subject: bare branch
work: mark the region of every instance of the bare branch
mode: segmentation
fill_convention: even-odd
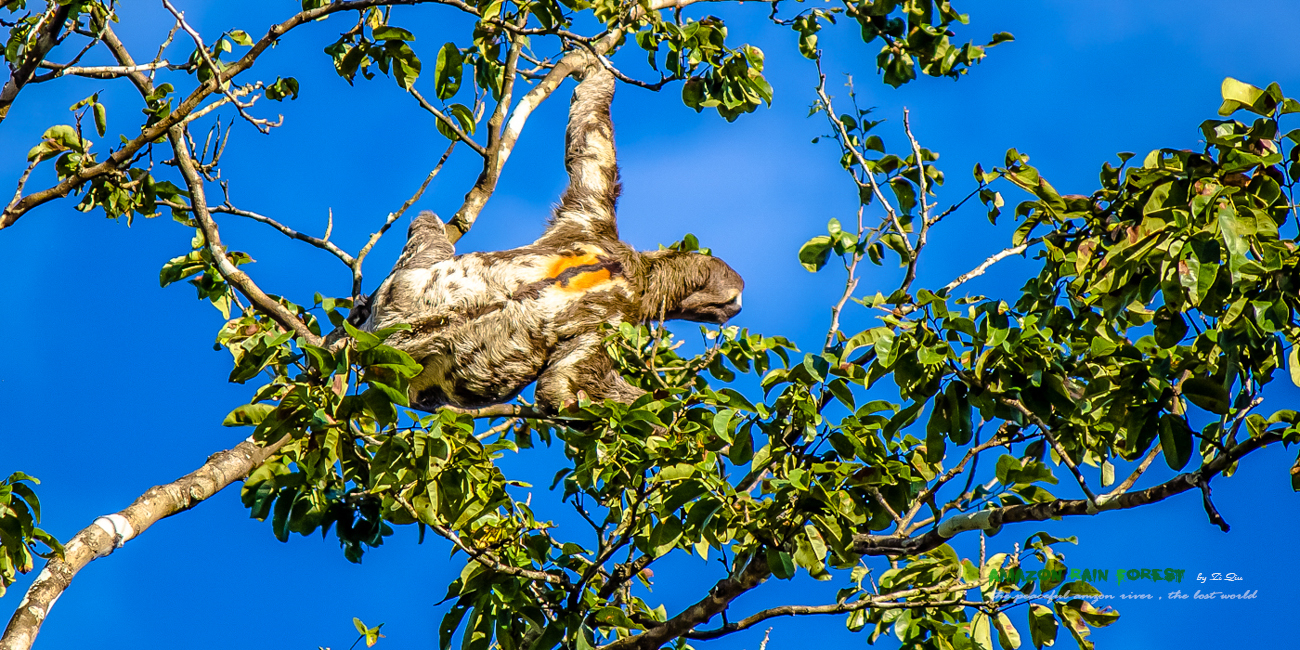
[[[1211,497],[1211,489],[1207,480],[1203,478],[1196,483],[1202,494],[1204,507],[1211,523],[1216,524],[1224,533],[1229,532],[1230,526],[1218,511],[1212,502]]]
[[[493,436],[504,432],[515,426],[520,422],[520,418],[508,418],[503,422],[475,435],[476,440],[482,441]]]
[[[495,418],[501,417],[514,418],[544,419],[546,414],[531,407],[518,404],[499,404],[475,409],[445,406],[440,409],[463,415],[468,415],[476,419]]]
[[[929,219],[929,209],[927,181],[921,149],[919,144],[912,132],[910,124],[910,111],[904,107],[903,114],[904,131],[910,143],[918,170],[920,218],[921,223],[908,265],[904,280],[898,290],[905,294],[915,280],[921,251],[926,247],[928,231],[932,224]],[[906,234],[900,233],[906,240]]]
[[[1146,470],[1161,450],[1161,446],[1158,442],[1152,446],[1139,465],[1123,482],[1110,492],[1098,498],[1098,503],[1099,507],[1103,506],[1110,501],[1127,492],[1135,483],[1138,479]]]
[[[111,26],[111,22],[107,17],[97,12],[93,17],[100,25],[101,39],[125,72],[125,76],[129,78],[142,96],[148,96],[153,90],[152,77],[144,75],[141,71],[132,70],[138,66],[124,45],[116,35]]]
[[[227,195],[225,203],[219,206],[209,206],[209,211],[215,213],[222,213],[245,217],[268,225],[289,237],[304,242],[328,252],[339,258],[343,263],[351,268],[354,261],[353,257],[328,240],[304,234],[286,226],[269,217],[253,212],[237,208],[231,204]]]
[[[22,191],[32,172],[40,161],[38,160],[31,161],[20,176],[16,186],[16,190],[13,199],[8,205],[13,206],[21,200],[22,196]]]
[[[839,329],[842,310],[858,285],[860,280],[856,277],[856,269],[862,258],[862,254],[855,250],[851,262],[846,266],[847,276],[844,290],[839,300],[832,308],[832,317],[824,348],[829,349],[835,342],[835,337]],[[863,221],[864,206],[860,204],[857,211],[857,237],[860,242],[865,231]]]
[[[55,601],[68,587],[75,575],[91,561],[106,556],[162,519],[192,508],[248,474],[272,456],[291,439],[288,435],[278,441],[266,446],[261,446],[249,439],[228,450],[212,455],[202,466],[173,482],[151,488],[124,510],[98,518],[93,524],[82,530],[66,544],[64,558],[50,560],[29,588],[0,639],[0,650],[29,650]]]
[[[942,295],[949,295],[953,289],[970,280],[983,274],[992,266],[1005,258],[1025,252],[1028,248],[1041,242],[1044,238],[1040,237],[1028,240],[1017,246],[1011,247],[998,252],[988,258],[975,268],[957,277],[939,290]]]
[[[361,296],[362,272],[362,264],[365,258],[379,240],[402,214],[421,198],[427,187],[438,174],[456,147],[457,141],[452,141],[437,163],[417,190],[398,210],[388,215],[385,222],[377,232],[373,233],[352,262],[353,279],[352,296]]]
[[[837,140],[845,151],[850,154],[862,169],[868,185],[879,203],[885,211],[890,222],[903,241],[910,260],[915,257],[912,245],[891,203],[887,200],[874,176],[875,165],[866,159],[862,152],[849,144],[852,140],[844,124],[835,117],[832,101],[825,91],[825,76],[821,71],[820,60],[816,60],[820,81],[816,89],[817,95],[829,122],[838,133]]]
[[[1020,400],[999,395],[994,395],[997,401],[1016,410],[1022,414],[1040,430],[1056,454],[1071,472],[1095,512],[1099,505],[1097,497],[1089,487],[1080,469],[1057,438],[1049,426],[1035,413],[1024,405]],[[982,382],[966,373],[958,371],[958,375],[965,381],[975,386],[983,386]]]
[[[130,66],[90,66],[86,67],[45,63],[41,66],[55,71],[55,77],[64,76],[79,76],[100,79],[112,79],[130,75],[134,73],[159,69],[178,70],[188,69],[189,65],[173,64],[166,60]]]
[[[921,507],[933,497],[944,485],[963,472],[966,465],[977,457],[983,451],[1003,443],[1001,436],[995,434],[987,441],[969,448],[960,462],[948,471],[932,484],[928,486],[915,498],[911,507],[903,517],[898,532],[903,535],[910,534],[908,527],[919,512]]]

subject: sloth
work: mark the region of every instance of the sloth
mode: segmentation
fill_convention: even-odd
[[[349,318],[363,330],[372,331],[404,322],[412,328],[393,334],[386,343],[411,355],[424,371],[410,381],[410,405],[428,412],[444,406],[476,408],[510,401],[534,381],[537,407],[552,414],[574,403],[582,392],[590,399],[630,402],[645,393],[623,379],[603,347],[603,326],[671,319],[723,324],[741,310],[742,277],[722,260],[698,253],[667,250],[640,253],[619,239],[614,209],[621,190],[609,110],[616,81],[606,69],[594,63],[585,69],[572,98],[566,137],[565,165],[570,181],[545,232],[533,244],[509,250],[456,255],[439,217],[424,211],[411,224],[406,245],[389,276],[368,300],[361,300]]]

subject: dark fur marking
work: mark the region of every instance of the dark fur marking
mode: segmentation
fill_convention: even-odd
[[[623,266],[618,260],[605,256],[598,256],[598,263],[578,266],[568,267],[553,279],[562,287],[567,287],[570,280],[581,274],[605,270],[609,271],[611,278],[624,275]]]

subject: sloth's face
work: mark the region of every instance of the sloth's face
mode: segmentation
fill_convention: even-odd
[[[697,289],[682,300],[677,309],[665,315],[669,319],[677,319],[716,324],[723,324],[740,312],[742,307],[743,280],[735,270],[718,258],[706,257],[704,261],[708,270],[707,279],[702,287]]]

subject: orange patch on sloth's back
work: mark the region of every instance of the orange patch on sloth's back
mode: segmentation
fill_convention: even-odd
[[[568,284],[561,287],[562,290],[573,291],[584,291],[599,285],[611,279],[611,275],[609,269],[601,269],[601,270],[583,273],[576,276],[569,280]]]
[[[550,278],[556,278],[567,269],[574,267],[594,264],[598,264],[598,255],[600,251],[597,248],[595,252],[587,252],[581,255],[575,254],[565,254],[556,258],[549,264],[545,277]]]

